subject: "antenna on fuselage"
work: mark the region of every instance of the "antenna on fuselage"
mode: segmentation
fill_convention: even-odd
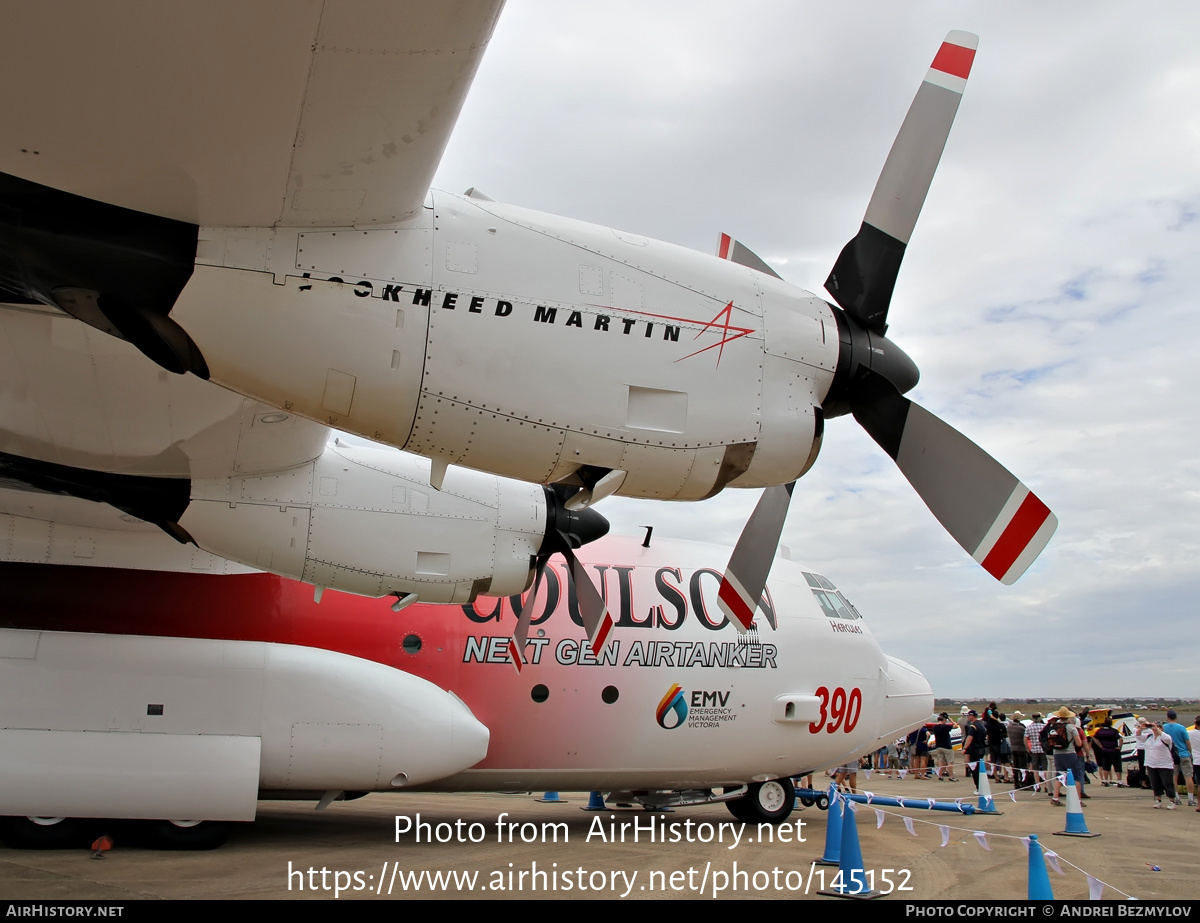
[[[646,531],[644,539],[642,543],[642,547],[650,547],[651,536],[654,528],[652,525],[642,526]]]

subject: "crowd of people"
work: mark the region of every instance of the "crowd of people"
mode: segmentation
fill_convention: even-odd
[[[1128,776],[1122,762],[1123,735],[1109,716],[1088,735],[1079,716],[1065,706],[1045,716],[1035,710],[1028,719],[1018,710],[1007,716],[992,701],[981,714],[963,705],[956,722],[944,711],[935,720],[850,765],[838,767],[834,777],[839,786],[855,792],[858,769],[871,769],[887,776],[958,782],[952,735],[957,724],[961,742],[962,777],[970,776],[978,793],[980,771],[998,784],[1011,784],[1017,789],[1044,789],[1054,805],[1062,805],[1065,774],[1070,770],[1081,801],[1089,798],[1085,788],[1089,773],[1096,775],[1101,786],[1126,787],[1131,784],[1154,789],[1154,808],[1162,807],[1164,793],[1169,810],[1182,805],[1175,779],[1182,776],[1188,795],[1188,805],[1197,808],[1197,773],[1192,756],[1200,746],[1200,714],[1191,730],[1178,723],[1176,711],[1168,711],[1166,723],[1139,718],[1136,732],[1138,768],[1128,767]]]

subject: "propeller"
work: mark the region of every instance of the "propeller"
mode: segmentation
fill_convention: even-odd
[[[941,419],[903,396],[919,382],[919,371],[911,359],[885,336],[890,303],[899,268],[941,155],[971,69],[978,41],[976,35],[952,30],[941,45],[892,146],[856,236],[843,247],[825,284],[835,301],[840,351],[833,383],[819,410],[828,418],[850,413],[887,453],[946,530],[989,573],[1008,586],[1017,580],[1045,547],[1057,526],[1057,518],[1024,484],[981,448]],[[792,484],[766,489],[737,543],[719,591],[719,605],[741,630],[747,630],[763,591],[792,492]],[[753,265],[733,241],[726,258]]]
[[[545,489],[547,508],[547,524],[543,541],[535,560],[535,575],[532,587],[518,613],[517,624],[509,643],[509,655],[519,674],[525,662],[524,654],[536,596],[548,561],[555,554],[561,554],[567,562],[569,579],[574,586],[581,616],[593,654],[598,654],[604,647],[613,626],[613,621],[605,602],[573,550],[608,533],[609,522],[592,508],[572,509],[568,504],[579,488],[561,484],[550,484]]]

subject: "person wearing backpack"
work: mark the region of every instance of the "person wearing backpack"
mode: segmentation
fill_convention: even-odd
[[[1063,774],[1070,770],[1073,774],[1074,782],[1082,801],[1083,765],[1076,749],[1083,746],[1080,733],[1073,720],[1076,716],[1065,705],[1051,715],[1042,731],[1043,748],[1054,755],[1055,776],[1053,786],[1052,805],[1063,805],[1060,797]]]
[[[979,771],[986,753],[987,735],[986,729],[974,710],[969,710],[967,716],[968,720],[964,728],[961,746],[968,769],[976,786],[976,794],[978,793],[979,777]]]

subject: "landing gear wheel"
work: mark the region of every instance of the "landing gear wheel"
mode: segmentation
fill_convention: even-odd
[[[0,837],[8,847],[19,849],[57,849],[80,845],[85,838],[85,830],[84,823],[78,819],[62,817],[4,817],[0,818]]]
[[[174,850],[209,850],[217,848],[225,843],[233,829],[230,822],[186,820],[162,820],[150,822],[149,834],[155,848]]]
[[[731,813],[738,819],[747,823],[781,823],[789,817],[794,807],[795,793],[793,784],[789,778],[782,778],[777,780],[750,785],[747,794],[740,799],[726,803]]]

